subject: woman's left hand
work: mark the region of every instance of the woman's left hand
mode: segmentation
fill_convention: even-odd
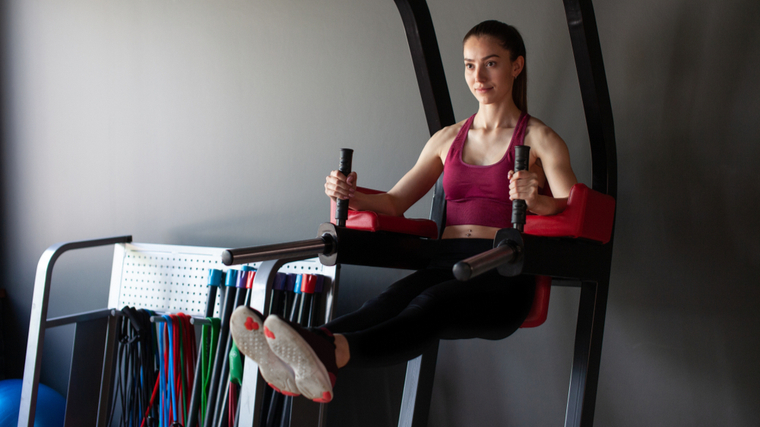
[[[509,195],[511,200],[525,200],[528,209],[534,207],[538,199],[539,194],[538,192],[539,178],[537,173],[531,172],[526,170],[517,172],[509,171],[508,176],[510,182],[509,187],[510,191]]]

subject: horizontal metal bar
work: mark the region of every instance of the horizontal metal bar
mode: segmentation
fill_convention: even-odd
[[[466,281],[514,260],[517,253],[516,249],[507,244],[505,244],[461,261],[454,265],[453,269],[453,273],[456,278],[461,281]]]
[[[46,320],[45,324],[45,328],[50,328],[64,325],[86,321],[112,316],[112,309],[101,309],[58,317]]]
[[[196,325],[210,325],[212,322],[204,317],[193,317],[191,316],[189,320],[191,324]],[[159,316],[151,316],[149,320],[153,323],[163,323],[167,321],[163,316],[157,315]]]
[[[206,318],[202,317],[191,317],[190,319],[190,323],[194,325],[211,325],[211,321]]]
[[[222,262],[228,266],[272,260],[280,259],[303,258],[308,258],[329,253],[332,249],[332,243],[324,237],[318,237],[318,238],[293,242],[261,246],[231,249],[224,251],[222,255]]]

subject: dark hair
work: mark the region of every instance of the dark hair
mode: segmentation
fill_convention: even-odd
[[[463,44],[471,37],[481,37],[486,36],[494,38],[504,49],[510,51],[510,60],[515,61],[520,55],[525,59],[526,51],[522,37],[516,28],[512,26],[496,20],[489,20],[480,23],[473,27],[464,37]],[[525,64],[521,72],[515,80],[512,91],[513,101],[520,110],[527,113],[527,64]]]

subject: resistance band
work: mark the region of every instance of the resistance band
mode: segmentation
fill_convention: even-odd
[[[124,307],[121,312],[124,317],[120,323],[119,340],[117,354],[117,366],[115,384],[115,395],[112,404],[109,425],[114,425],[113,420],[117,403],[120,405],[121,415],[118,425],[122,427],[137,427],[141,421],[156,415],[156,411],[150,412],[150,402],[156,378],[155,366],[155,352],[153,330],[150,320],[151,312],[144,310],[137,310],[131,307]]]
[[[213,368],[213,361],[217,346],[221,322],[219,318],[205,318],[211,323],[208,325],[203,324],[201,335],[201,370],[199,379],[202,385],[201,394],[200,419],[204,421],[206,414],[206,408],[208,400],[208,396]]]
[[[117,425],[114,421],[117,407],[121,410],[118,423],[119,427],[171,427],[184,426],[192,416],[195,421],[206,410],[214,356],[220,334],[220,320],[206,317],[201,335],[202,343],[200,358],[193,327],[189,317],[182,313],[159,316],[150,311],[126,307],[122,310],[123,318],[120,323],[114,398],[111,409],[109,425]],[[209,275],[209,295],[206,311],[208,316],[212,314],[216,294],[215,289],[222,274],[220,270],[210,270]],[[190,414],[191,395],[197,377],[203,403],[197,412]],[[200,372],[195,373],[197,360]],[[151,321],[159,323],[156,329]]]
[[[162,316],[164,320],[159,327],[160,332],[158,341],[159,359],[158,401],[160,405],[159,416],[159,427],[184,426],[188,416],[188,408],[190,393],[194,378],[194,368],[197,358],[195,335],[188,316],[182,313]]]

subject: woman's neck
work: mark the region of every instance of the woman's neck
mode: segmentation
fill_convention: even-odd
[[[513,128],[517,125],[521,112],[510,98],[510,102],[506,103],[480,104],[478,112],[474,120],[474,125],[478,128],[486,130],[490,130],[502,128]]]

